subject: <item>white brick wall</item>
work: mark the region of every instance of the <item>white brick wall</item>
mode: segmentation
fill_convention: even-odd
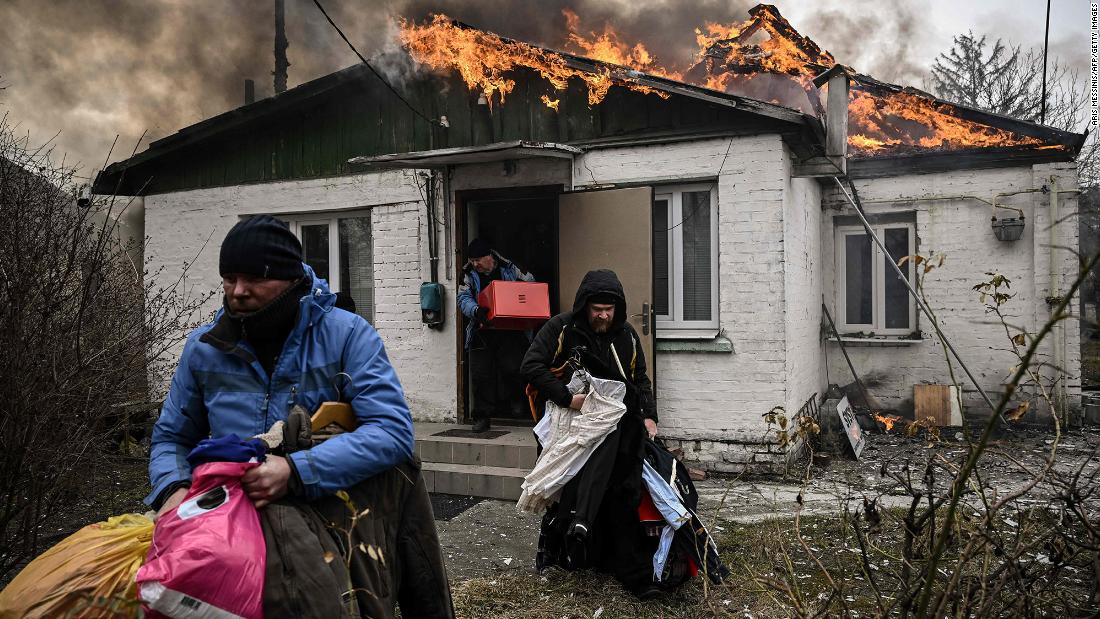
[[[180,277],[184,263],[192,263],[187,274],[187,284],[194,292],[219,289],[220,278],[217,266],[220,241],[241,215],[263,213],[282,214],[371,208],[374,243],[375,309],[374,325],[385,343],[415,417],[424,420],[454,420],[455,403],[455,336],[453,319],[448,319],[443,331],[432,331],[420,322],[419,283],[429,279],[425,214],[418,189],[407,172],[383,172],[316,180],[236,186],[156,195],[146,198],[147,259],[153,272],[161,269],[157,279],[166,285]],[[220,292],[204,309],[205,319],[220,307]],[[448,295],[448,316],[453,316],[454,295]]]
[[[662,352],[657,355],[658,402],[662,433],[676,442],[681,440],[686,453],[709,468],[724,470],[740,468],[748,461],[772,460],[774,454],[761,441],[765,428],[761,415],[773,406],[787,403],[787,366],[784,285],[784,210],[813,199],[815,188],[799,180],[793,190],[785,150],[779,136],[752,136],[658,145],[594,150],[576,159],[573,176],[578,188],[592,183],[667,182],[677,179],[718,178],[720,311],[722,333],[733,342],[735,354]],[[806,216],[814,217],[817,206]]]
[[[929,273],[925,286],[930,305],[938,315],[949,338],[994,400],[1015,361],[1009,352],[1003,328],[986,315],[972,286],[989,278],[987,271],[1001,272],[1011,280],[1015,297],[1006,307],[1013,322],[1033,332],[1047,319],[1049,233],[1046,194],[1036,192],[998,198],[998,203],[1023,209],[1027,223],[1021,241],[997,242],[990,227],[991,206],[976,200],[959,198],[927,201],[916,198],[943,196],[975,196],[989,201],[995,194],[1039,189],[1053,173],[1064,190],[1077,187],[1073,163],[1039,166],[952,172],[855,181],[868,213],[916,211],[917,250],[924,255],[931,251],[947,255],[944,266]],[[887,347],[848,346],[849,355],[874,396],[885,406],[911,411],[914,383],[950,383],[943,347],[934,337],[929,321],[921,315],[917,323],[926,339],[914,345]],[[835,307],[835,273],[833,216],[852,213],[843,197],[834,190],[827,191],[822,235],[826,296],[831,309]],[[1077,247],[1076,194],[1062,194],[1059,242],[1067,247]],[[1065,329],[1072,390],[1079,394],[1079,336],[1077,328]],[[852,378],[836,343],[828,343],[828,365],[832,382],[847,383]],[[965,402],[976,413],[989,410],[956,366],[960,382],[964,384]],[[1074,279],[1077,264],[1071,252],[1061,251],[1061,269],[1067,285]],[[1001,211],[999,217],[1011,216],[1009,211]]]
[[[459,166],[451,173],[450,191],[517,186],[652,183],[718,180],[720,328],[732,342],[735,353],[661,352],[656,358],[662,433],[704,467],[721,470],[773,465],[782,458],[763,438],[762,414],[777,404],[792,413],[825,386],[825,365],[833,383],[852,380],[836,345],[820,343],[821,295],[834,307],[833,215],[848,214],[837,193],[810,179],[790,178],[790,154],[778,136],[751,136],[645,146],[594,149],[577,158],[571,170],[567,161],[546,159]],[[218,242],[242,214],[304,212],[370,208],[374,238],[375,322],[404,385],[416,419],[454,420],[456,408],[455,263],[447,273],[441,204],[436,210],[441,280],[448,289],[446,329],[432,332],[420,323],[418,288],[428,277],[427,220],[420,194],[407,172],[380,172],[329,179],[241,186],[150,196],[145,200],[149,263],[167,283],[179,277],[184,262],[193,261],[186,283],[198,291],[216,289]],[[1012,318],[1033,329],[1047,316],[1048,267],[1047,196],[1036,192],[1005,198],[1003,202],[1026,210],[1025,238],[1015,243],[996,242],[989,227],[989,206],[970,200],[913,201],[922,196],[975,195],[989,200],[995,193],[1038,188],[1056,174],[1063,189],[1076,187],[1072,164],[896,177],[856,181],[869,213],[916,211],[918,250],[946,252],[947,263],[928,277],[929,298],[964,357],[991,389],[1003,379],[1012,360],[994,349],[1005,345],[998,326],[989,323],[970,288],[989,270],[1000,270],[1013,280]],[[888,406],[906,406],[916,382],[947,382],[943,352],[938,342],[927,340],[909,347],[851,348],[852,359],[875,395]],[[1062,194],[1059,242],[1076,248],[1076,195]],[[1074,395],[1079,393],[1078,329],[1066,328],[1065,337]],[[1076,263],[1072,253],[1063,251],[1059,257],[1066,286],[1072,281]],[[461,249],[460,239],[450,239],[453,252]],[[930,332],[925,319],[919,319],[921,330]],[[214,301],[205,309],[212,313],[220,302]]]
[[[821,255],[821,188],[816,180],[807,178],[789,178],[784,197],[784,267],[786,363],[786,394],[784,403],[789,417],[794,415],[810,398],[822,393],[826,385],[824,357],[825,351],[820,335],[823,274]]]

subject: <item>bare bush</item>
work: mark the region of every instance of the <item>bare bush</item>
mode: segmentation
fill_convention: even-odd
[[[117,445],[132,409],[148,410],[146,403],[157,400],[169,369],[164,353],[181,342],[189,325],[185,324],[205,298],[188,300],[177,287],[154,288],[140,263],[134,262],[116,220],[129,203],[124,199],[106,199],[78,207],[73,171],[54,163],[48,150],[30,148],[5,118],[0,119],[0,580],[50,542],[41,535],[42,525],[89,492],[88,483],[105,454]]]
[[[1059,322],[1070,318],[1067,307],[1100,259],[1099,253],[1084,261],[1078,277],[1053,309],[1051,319],[1033,332],[1008,323],[1006,307],[1013,301],[1009,280],[996,272],[973,287],[987,313],[1004,328],[1004,350],[1011,352],[1017,363],[991,417],[975,432],[961,435],[956,443],[946,443],[935,428],[921,420],[909,425],[907,435],[927,444],[922,455],[882,463],[877,473],[886,490],[871,492],[851,489],[837,500],[843,508],[826,522],[833,536],[826,541],[835,550],[823,551],[807,541],[800,499],[789,531],[780,532],[768,553],[775,570],[750,576],[797,616],[959,616],[1096,616],[1100,608],[1100,442],[1083,436],[1086,447],[1067,451],[1053,387],[1066,369],[1053,366],[1040,353],[1041,344]],[[1010,441],[994,441],[1035,405],[1048,409],[1053,429],[1042,457],[1029,459],[1014,450]],[[1009,484],[991,482],[989,464],[1009,470],[1016,481]],[[907,257],[927,266],[934,264],[926,257]],[[809,486],[811,469],[807,465],[803,488]],[[885,498],[899,507],[883,509]]]

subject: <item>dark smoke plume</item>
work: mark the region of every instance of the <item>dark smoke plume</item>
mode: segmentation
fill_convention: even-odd
[[[5,0],[0,3],[0,86],[0,109],[41,143],[60,131],[56,144],[71,162],[80,161],[87,176],[100,166],[116,133],[121,136],[112,160],[128,157],[139,135],[148,130],[146,142],[243,104],[244,79],[255,79],[258,98],[272,95],[274,0]],[[732,23],[747,19],[751,0],[469,0],[451,2],[424,0],[323,0],[326,9],[365,55],[394,48],[395,16],[421,21],[435,11],[505,36],[560,49],[565,48],[567,31],[563,8],[579,14],[581,32],[601,31],[608,22],[628,41],[643,41],[662,65],[678,68],[690,66],[696,47],[694,30],[707,22]],[[837,11],[819,10],[807,20],[792,19],[793,25],[834,53],[837,59],[872,74],[877,67],[897,70],[880,76],[887,79],[912,77],[920,68],[905,64],[905,43],[913,34],[913,17],[896,8],[887,16],[851,18]],[[286,0],[290,88],[354,63],[356,59],[309,0]],[[869,27],[886,28],[895,47],[859,48],[860,33]],[[398,63],[384,68],[397,76],[409,68]]]

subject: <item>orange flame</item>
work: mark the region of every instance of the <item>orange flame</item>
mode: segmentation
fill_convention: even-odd
[[[569,32],[566,50],[591,59],[632,68],[636,70],[682,82],[683,77],[681,73],[667,70],[658,65],[655,58],[642,43],[629,44],[609,24],[605,24],[603,33],[590,32],[587,37],[579,33],[579,16],[569,9],[563,9],[562,13],[565,18]]]
[[[873,415],[876,420],[884,425],[887,432],[889,432],[897,422],[903,419],[899,416],[890,415],[886,416],[880,415],[876,413]]]
[[[581,79],[588,87],[588,104],[595,105],[602,101],[614,83],[639,92],[655,94],[664,98],[670,97],[667,93],[630,81],[625,75],[613,74],[611,67],[595,72],[584,71],[570,67],[560,54],[523,43],[505,40],[495,34],[461,27],[445,15],[434,15],[430,23],[418,25],[402,20],[400,26],[400,37],[403,44],[417,61],[439,71],[457,70],[470,89],[481,91],[491,107],[496,96],[502,105],[506,97],[515,87],[515,80],[508,77],[509,73],[522,67],[533,69],[557,91],[565,91],[571,78]],[[544,102],[550,107],[550,100],[548,96]]]
[[[695,30],[699,61],[687,71],[661,66],[643,42],[632,43],[608,24],[599,32],[581,33],[579,15],[568,9],[563,10],[568,32],[565,39],[566,50],[607,64],[594,70],[573,69],[561,54],[520,42],[507,40],[488,32],[462,27],[444,15],[435,15],[427,24],[419,25],[401,20],[400,39],[415,60],[437,71],[457,71],[470,89],[482,93],[491,107],[497,100],[501,105],[517,85],[511,74],[521,67],[536,71],[557,93],[565,90],[573,78],[585,83],[589,106],[600,103],[613,85],[668,98],[669,93],[637,83],[631,70],[782,105],[820,116],[824,112],[822,92],[813,86],[810,78],[836,63],[831,54],[797,32],[771,5],[761,5],[752,10],[750,20],[726,25],[709,22]],[[898,151],[1001,147],[1060,148],[1043,141],[961,118],[953,106],[912,91],[872,93],[858,83],[852,83],[849,99],[849,146],[854,155],[874,155]],[[542,103],[557,112],[562,99],[542,94]]]
[[[1017,135],[1011,132],[963,119],[951,114],[951,106],[911,93],[901,92],[882,97],[853,88],[849,97],[849,145],[858,152],[865,153],[880,151],[889,147],[908,146],[926,149],[979,148],[1002,146],[1040,146],[1044,143],[1038,138]]]

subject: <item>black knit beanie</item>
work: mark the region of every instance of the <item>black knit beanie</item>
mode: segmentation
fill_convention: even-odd
[[[467,259],[477,259],[489,255],[491,252],[491,248],[488,242],[482,239],[478,238],[470,242],[467,249]]]
[[[304,275],[301,244],[284,222],[267,215],[258,215],[239,222],[229,231],[221,246],[219,264],[219,274],[237,273],[270,279],[293,280],[300,278]]]

